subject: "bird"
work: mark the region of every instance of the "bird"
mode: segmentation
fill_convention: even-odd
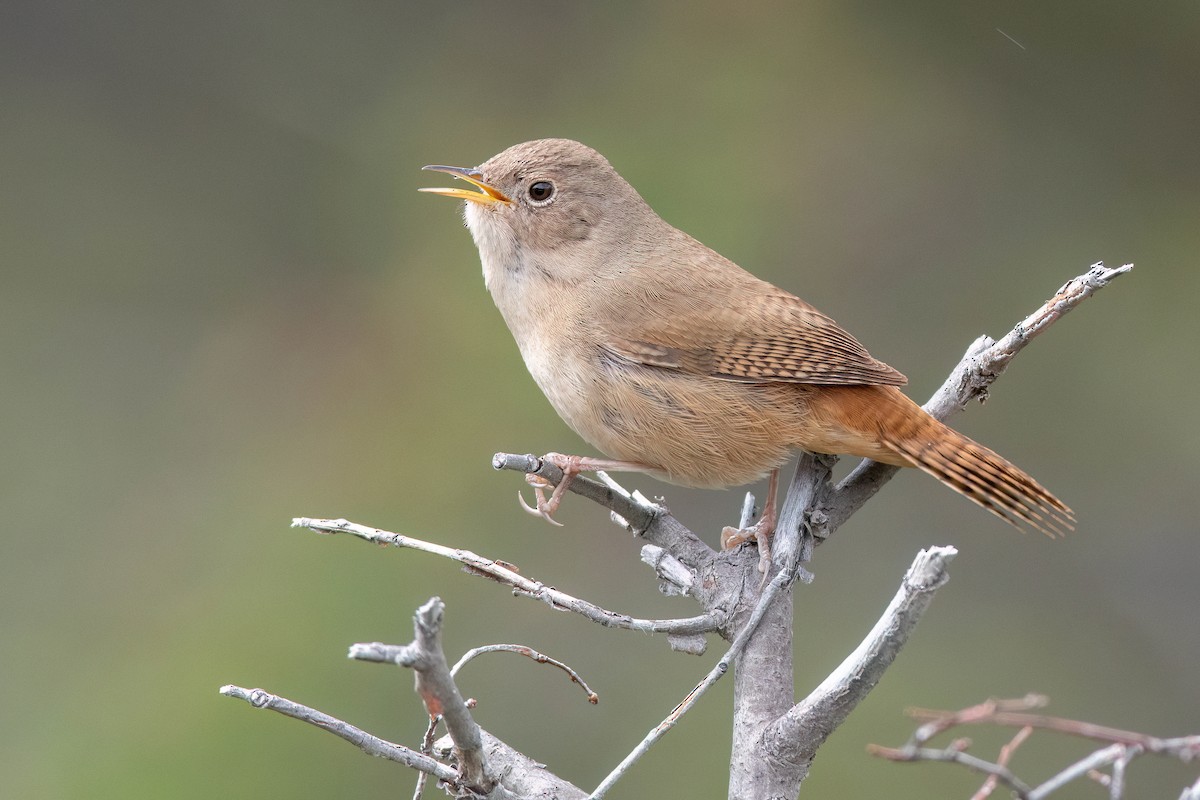
[[[936,420],[899,389],[908,382],[902,373],[871,356],[862,344],[827,315],[791,293],[757,277],[662,219],[600,152],[570,139],[541,139],[513,145],[474,168],[428,165],[423,169],[453,175],[468,186],[420,189],[462,201],[465,223],[479,252],[485,284],[516,342],[528,371],[563,421],[605,457],[547,454],[565,475],[547,499],[548,482],[530,475],[538,505],[525,509],[551,521],[573,476],[588,470],[639,471],[683,487],[728,488],[770,477],[762,518],[748,529],[724,528],[721,544],[728,549],[753,539],[765,550],[777,521],[778,470],[797,451],[861,457],[896,466],[920,469],[1006,522],[1056,536],[1074,528],[1074,512],[1029,475],[988,448]]]

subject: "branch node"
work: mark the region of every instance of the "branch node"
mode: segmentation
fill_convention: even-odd
[[[658,588],[661,593],[667,596],[687,595],[692,591],[695,580],[695,574],[676,558],[668,553],[663,548],[648,544],[642,547],[640,556],[642,561],[653,568],[661,580]]]

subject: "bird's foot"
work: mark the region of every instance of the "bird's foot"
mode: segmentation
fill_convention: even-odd
[[[723,528],[721,535],[721,545],[723,550],[730,550],[752,541],[757,545],[759,552],[758,570],[763,576],[760,590],[767,581],[772,563],[770,544],[775,528],[775,520],[764,518],[756,524],[747,528],[741,529],[730,526]]]
[[[543,462],[552,464],[562,470],[563,478],[554,486],[549,480],[535,473],[527,473],[525,479],[533,487],[536,500],[536,507],[531,507],[518,492],[518,499],[523,509],[532,515],[537,516],[556,526],[563,526],[553,516],[557,510],[566,492],[574,478],[582,472],[603,470],[626,471],[645,471],[648,467],[636,463],[554,453],[549,453],[542,457]],[[553,490],[548,498],[544,491],[552,487]]]
[[[524,499],[522,493],[518,491],[518,498],[521,508],[532,515],[540,517],[553,525],[562,527],[562,523],[554,519],[553,515],[561,502],[562,496],[574,476],[564,470],[564,476],[557,487],[541,476],[531,473],[525,474],[525,479],[533,488],[536,501],[536,507],[531,507]],[[548,499],[544,491],[549,488],[554,488]]]
[[[776,498],[778,490],[778,469],[772,471],[768,486],[767,497],[761,519],[753,525],[746,528],[736,528],[729,526],[723,528],[721,535],[721,546],[723,550],[729,550],[751,541],[755,542],[759,550],[759,558],[758,569],[762,576],[760,591],[764,588],[769,577],[772,564],[770,542],[777,526]]]

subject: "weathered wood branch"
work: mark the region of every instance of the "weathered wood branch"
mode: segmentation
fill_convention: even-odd
[[[803,700],[763,728],[753,748],[762,760],[772,765],[775,778],[788,791],[784,796],[795,796],[818,749],[877,684],[908,640],[936,593],[948,581],[947,564],[958,552],[952,547],[933,547],[920,552],[904,576],[900,588],[883,614],[861,643],[826,679]]]

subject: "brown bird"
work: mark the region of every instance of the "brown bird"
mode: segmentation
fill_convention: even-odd
[[[551,455],[566,476],[548,500],[538,486],[536,513],[551,521],[568,481],[581,470],[607,469],[641,471],[678,485],[715,488],[743,485],[771,474],[762,522],[748,531],[725,530],[725,547],[773,531],[778,469],[795,450],[858,456],[902,467],[917,467],[1013,525],[1023,523],[1052,536],[1073,528],[1073,512],[1031,477],[989,449],[935,420],[897,388],[908,381],[900,372],[873,358],[853,336],[805,301],[754,276],[660,218],[599,152],[571,140],[545,139],[512,146],[474,169],[433,165],[423,169],[449,173],[477,187],[422,189],[465,201],[465,219],[480,253],[485,282],[517,343],[531,375],[565,423],[610,459]]]

